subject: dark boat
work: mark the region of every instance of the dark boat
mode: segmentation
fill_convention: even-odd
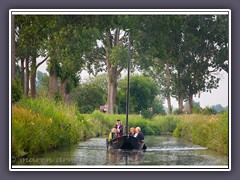
[[[144,143],[145,142],[141,140],[132,136],[127,135],[123,135],[123,136],[113,139],[109,141],[108,140],[107,138],[107,149],[146,149],[146,147]]]

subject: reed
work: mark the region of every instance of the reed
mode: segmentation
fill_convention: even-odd
[[[173,136],[182,138],[186,140],[190,141],[196,144],[203,146],[220,153],[220,154],[224,154],[227,155],[228,153],[228,114],[226,111],[225,113],[216,115],[195,115],[197,114],[189,115],[183,115],[181,116],[182,120],[178,123],[177,127],[174,131]]]
[[[12,155],[16,157],[30,156],[41,153],[51,150],[56,149],[67,147],[94,136],[97,134],[97,128],[94,122],[84,116],[80,114],[75,106],[69,106],[49,100],[44,98],[38,99],[24,99],[20,100],[17,104],[12,106]]]

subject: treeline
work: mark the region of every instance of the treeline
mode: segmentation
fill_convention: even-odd
[[[112,114],[121,111],[123,102],[118,99],[122,94],[118,90],[119,81],[122,73],[127,66],[127,61],[128,55],[131,55],[132,71],[136,70],[140,71],[143,75],[152,77],[156,81],[158,86],[158,90],[157,95],[168,99],[168,113],[172,114],[171,102],[170,97],[175,97],[179,103],[179,110],[182,111],[184,99],[189,101],[189,113],[192,113],[193,96],[218,87],[218,83],[220,79],[217,73],[223,70],[228,72],[228,34],[229,32],[227,15],[134,15],[130,16],[126,15],[100,15],[96,16],[90,15],[18,15],[14,15],[11,22],[12,24],[12,81],[19,77],[22,87],[16,89],[23,92],[24,96],[36,97],[36,75],[38,67],[47,61],[49,76],[48,92],[47,96],[52,99],[56,99],[61,98],[66,104],[70,104],[72,100],[72,94],[74,90],[79,84],[80,77],[79,75],[83,69],[87,69],[90,74],[96,75],[100,72],[107,72],[107,92],[106,101],[108,113]],[[134,108],[139,110],[139,106]],[[41,61],[37,61],[40,57]]]

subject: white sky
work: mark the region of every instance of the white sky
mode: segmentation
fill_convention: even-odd
[[[224,71],[222,71],[221,74],[221,79],[219,83],[219,87],[217,89],[213,89],[211,93],[201,93],[201,94],[200,98],[196,97],[195,97],[192,99],[196,102],[200,102],[200,106],[203,108],[207,106],[211,106],[215,105],[220,104],[224,107],[228,106],[228,74]],[[37,69],[40,71],[47,73],[46,69],[47,65],[48,64],[44,63]],[[173,107],[174,108],[178,108],[178,104],[176,100],[173,97],[171,100]],[[88,73],[86,72],[84,72],[80,75],[82,75],[82,79],[84,79],[88,77]],[[164,105],[167,107],[167,102],[166,100]]]

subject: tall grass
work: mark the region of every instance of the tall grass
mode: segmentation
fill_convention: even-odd
[[[180,120],[177,116],[158,116],[152,119],[145,119],[139,115],[129,115],[128,122],[129,122],[128,126],[131,127],[137,127],[137,126],[141,127],[142,132],[146,135],[159,135],[166,132],[172,133]],[[90,118],[94,121],[99,121],[101,122],[103,126],[101,127],[100,134],[107,134],[110,129],[115,125],[117,119],[120,119],[124,126],[125,128],[126,124],[126,115],[115,115],[105,114],[98,111],[94,111],[89,117]]]
[[[177,127],[174,131],[173,136],[182,138],[189,141],[193,142],[194,144],[198,144],[202,146],[206,147],[222,154],[228,154],[228,114],[226,111],[225,113],[217,115],[195,115],[197,114],[189,115],[185,115],[181,116],[182,120],[178,123]]]
[[[80,114],[75,106],[68,106],[61,103],[57,103],[47,99],[41,98],[39,99],[23,99],[13,106],[12,111],[12,152],[13,156],[17,157],[26,156],[31,156],[35,154],[41,153],[51,149],[62,148],[70,146],[82,140],[86,140],[86,139],[96,135],[97,129],[95,122],[94,122]]]

